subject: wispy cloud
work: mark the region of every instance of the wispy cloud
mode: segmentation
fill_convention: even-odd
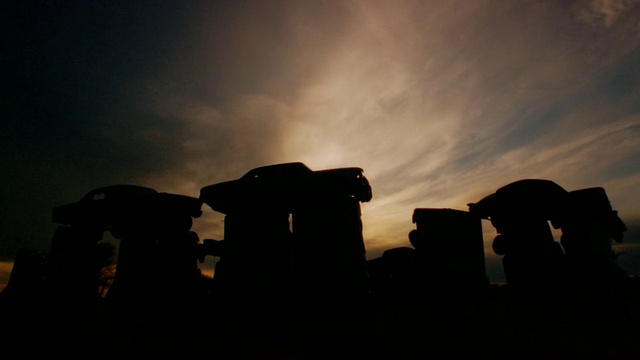
[[[200,96],[199,100],[168,91],[152,107],[153,115],[180,123],[180,141],[175,146],[182,163],[148,179],[178,192],[194,193],[199,186],[235,178],[254,167],[276,162],[302,161],[314,169],[360,165],[374,187],[374,200],[364,206],[365,231],[374,247],[378,241],[387,245],[406,240],[412,210],[417,207],[448,207],[466,209],[466,205],[512,181],[524,178],[549,178],[568,188],[617,184],[616,172],[631,180],[639,170],[631,165],[638,161],[636,91],[624,93],[615,100],[602,95],[603,80],[631,53],[638,50],[638,38],[621,25],[614,26],[634,4],[630,2],[592,2],[578,9],[552,3],[430,2],[352,2],[290,6],[278,13],[253,6],[241,13],[232,11],[238,23],[229,20],[231,43],[224,56],[203,51],[210,58],[197,63],[223,61],[233,78],[222,70],[202,74],[204,87],[223,97]],[[615,189],[608,189],[614,200],[636,214]],[[586,19],[591,24],[599,18],[603,29],[580,27]],[[220,33],[201,36],[208,41],[220,39]],[[315,10],[327,15],[321,22],[315,15]],[[201,45],[220,49],[219,43]],[[223,84],[211,85],[218,78]]]
[[[27,57],[43,71],[68,75],[44,86],[38,103],[31,103],[30,122],[12,122],[40,125],[3,143],[21,145],[11,148],[9,166],[28,181],[6,180],[13,203],[20,203],[20,186],[27,181],[34,189],[60,189],[46,201],[40,191],[38,206],[48,206],[99,186],[131,181],[163,191],[196,196],[202,186],[238,178],[255,166],[299,160],[314,169],[361,166],[373,186],[374,200],[362,205],[367,246],[381,248],[406,243],[413,210],[418,207],[448,207],[461,209],[510,182],[524,178],[547,178],[570,190],[591,186],[604,186],[623,219],[638,217],[636,189],[640,180],[639,127],[640,71],[639,2],[626,0],[564,2],[426,1],[293,1],[209,3],[132,12],[140,30],[128,25],[122,30],[91,28],[91,38],[74,38],[82,24],[71,22],[60,32],[49,32],[34,26],[38,46],[27,54],[60,53],[60,57]],[[196,226],[206,237],[210,226],[218,238],[222,224],[219,215],[208,213]],[[109,13],[91,12],[88,16],[97,23]],[[94,64],[81,71],[63,64]],[[33,171],[49,175],[36,179],[28,177]],[[15,64],[31,64],[18,56]],[[27,89],[37,88],[30,77]],[[35,142],[36,129],[43,135]],[[103,39],[98,44],[86,39]]]
[[[579,19],[587,22],[595,26],[604,26],[605,28],[609,28],[617,22],[622,16],[631,11],[637,10],[639,2],[636,0],[591,0],[589,1],[578,2],[575,6]]]

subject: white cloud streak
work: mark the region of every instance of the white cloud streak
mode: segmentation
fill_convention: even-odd
[[[638,51],[638,39],[626,24],[638,19],[624,12],[636,5],[626,1],[599,1],[579,9],[548,2],[402,2],[354,1],[325,6],[325,13],[339,10],[340,16],[328,16],[326,24],[311,15],[302,4],[288,4],[280,38],[259,33],[261,17],[252,14],[255,23],[248,29],[239,29],[238,38],[273,52],[266,59],[242,58],[237,66],[251,68],[262,61],[259,86],[245,92],[229,82],[233,100],[223,105],[168,95],[171,100],[156,111],[157,115],[177,118],[188,130],[183,144],[190,181],[185,183],[183,173],[168,173],[153,181],[169,184],[181,192],[193,192],[200,185],[237,178],[255,166],[288,161],[302,161],[314,169],[348,166],[361,166],[374,187],[374,200],[362,206],[367,244],[372,248],[406,244],[412,211],[418,207],[447,207],[460,209],[510,182],[525,178],[548,178],[570,190],[590,186],[605,186],[614,203],[637,217],[636,205],[625,199],[625,192],[638,184],[639,119],[633,104],[639,97],[635,89],[612,101],[593,94],[604,79],[627,55]],[[622,178],[620,174],[630,163],[632,168]]]
[[[297,1],[279,0],[267,2],[208,2],[149,7],[132,5],[125,21],[118,6],[100,11],[80,7],[66,14],[14,14],[19,30],[7,57],[16,68],[13,78],[24,82],[10,99],[3,131],[7,174],[3,187],[8,201],[4,234],[50,238],[37,220],[48,221],[52,204],[72,202],[90,188],[132,181],[165,192],[196,196],[205,185],[236,179],[255,166],[300,160],[313,169],[362,166],[373,187],[374,199],[363,205],[364,236],[371,251],[406,245],[415,207],[445,207],[462,209],[510,182],[525,178],[547,178],[570,190],[603,185],[624,221],[639,219],[640,131],[640,0],[544,1],[451,1],[375,0]],[[194,226],[202,237],[222,238],[222,216],[208,211]]]

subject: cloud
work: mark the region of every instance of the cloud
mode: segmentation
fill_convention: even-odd
[[[609,184],[610,169],[634,160],[636,118],[625,115],[632,107],[622,99],[612,102],[592,94],[602,78],[638,45],[633,35],[611,27],[608,33],[593,33],[576,26],[570,9],[554,3],[509,4],[496,7],[486,2],[447,4],[409,1],[391,6],[382,2],[353,2],[307,6],[294,5],[276,13],[273,8],[263,9],[255,4],[230,8],[221,22],[231,28],[223,31],[220,25],[213,25],[213,31],[199,35],[205,57],[196,61],[197,69],[209,69],[197,83],[212,94],[190,97],[166,87],[146,98],[148,110],[177,130],[165,134],[179,140],[173,147],[176,160],[166,171],[149,173],[147,181],[178,192],[196,193],[198,186],[236,178],[253,167],[279,162],[302,161],[314,169],[360,165],[374,187],[374,200],[364,206],[365,229],[371,244],[404,241],[414,207],[450,207],[461,208],[505,184],[526,177],[549,178],[569,187]],[[321,21],[314,11],[321,11],[327,18]],[[207,62],[223,66],[214,70]],[[221,43],[231,45],[222,51]],[[634,94],[624,94],[630,101]]]
[[[576,3],[578,18],[595,26],[603,26],[607,29],[616,23],[625,13],[633,12],[634,7],[637,9],[639,2],[635,0],[590,0]]]
[[[635,194],[639,179],[638,120],[640,42],[636,1],[534,2],[453,1],[340,1],[208,2],[146,8],[142,5],[87,12],[83,19],[80,9],[42,17],[36,25],[23,13],[19,40],[31,46],[9,53],[16,85],[2,127],[3,164],[13,176],[3,181],[8,205],[1,218],[22,214],[3,234],[37,233],[49,239],[50,208],[73,201],[94,187],[119,183],[135,183],[163,191],[196,196],[202,186],[238,178],[256,166],[300,160],[313,169],[361,166],[373,186],[374,200],[362,205],[365,237],[371,250],[406,243],[413,210],[418,207],[448,207],[460,209],[511,182],[524,178],[548,178],[571,190],[591,186],[604,186],[624,220],[639,216]],[[221,237],[221,215],[209,212],[195,224],[204,237]]]

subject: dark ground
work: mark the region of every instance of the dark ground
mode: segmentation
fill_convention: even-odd
[[[640,318],[640,279],[633,277],[616,292],[593,291],[527,294],[517,293],[507,285],[492,285],[482,294],[471,295],[453,290],[424,292],[413,289],[399,289],[371,294],[355,303],[326,299],[304,302],[259,301],[257,297],[224,299],[207,294],[184,301],[177,297],[161,299],[154,304],[110,303],[103,299],[89,306],[67,301],[56,301],[46,296],[17,296],[4,292],[2,297],[2,354],[21,356],[58,355],[88,358],[109,358],[118,356],[155,355],[204,356],[211,359],[418,359],[500,359],[578,358],[583,359],[636,359],[640,357],[640,343],[637,330]]]

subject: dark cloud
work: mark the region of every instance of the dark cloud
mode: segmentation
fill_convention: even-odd
[[[372,250],[405,243],[413,208],[442,206],[461,209],[503,185],[525,177],[547,177],[570,189],[603,185],[625,220],[640,217],[632,192],[640,182],[637,133],[640,90],[637,86],[639,51],[638,2],[612,0],[571,2],[413,1],[308,1],[82,2],[31,2],[5,11],[5,27],[12,30],[4,45],[2,60],[5,69],[0,126],[0,165],[6,171],[1,180],[0,240],[12,244],[35,244],[45,249],[51,232],[50,213],[53,206],[72,202],[93,188],[120,183],[135,183],[164,191],[196,196],[201,186],[238,178],[254,167],[286,161],[302,161],[314,169],[348,166],[363,167],[374,188],[374,201],[362,206],[366,240]],[[206,218],[199,227],[220,226],[219,218]]]

